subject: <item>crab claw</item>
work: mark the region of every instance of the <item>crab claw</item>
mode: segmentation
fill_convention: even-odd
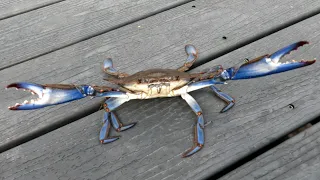
[[[283,63],[279,62],[280,59],[287,54],[301,46],[302,46],[309,43],[306,41],[302,41],[295,43],[288,46],[270,55],[265,55],[252,60],[242,65],[237,69],[238,68],[232,68],[226,69],[227,74],[224,76],[227,76],[227,79],[235,80],[240,79],[246,79],[259,77],[274,74],[283,72],[306,66],[313,64],[316,60],[312,60],[308,61],[302,60],[298,62],[294,60],[290,62]]]
[[[13,106],[8,107],[11,110],[26,110],[42,108],[47,106],[59,104],[79,99],[86,97],[86,92],[89,86],[63,85],[65,84],[51,84],[43,85],[31,83],[24,82],[21,82],[17,83],[13,83],[7,86],[7,88],[11,88],[14,87],[17,89],[22,89],[38,95],[37,99],[33,99],[29,101],[26,100],[22,103],[17,103]]]

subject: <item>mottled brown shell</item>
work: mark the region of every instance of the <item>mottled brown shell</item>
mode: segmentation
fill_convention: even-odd
[[[177,70],[171,69],[149,69],[151,70],[141,71],[136,73],[130,76],[117,79],[107,79],[108,81],[119,85],[125,89],[130,91],[136,93],[142,92],[146,94],[146,98],[163,97],[167,97],[172,96],[172,90],[178,89],[184,86],[194,79],[196,76],[185,72],[181,72]]]
[[[130,76],[118,79],[106,79],[109,81],[113,83],[122,85],[135,83],[139,84],[142,83],[146,83],[165,82],[170,82],[183,80],[184,81],[189,81],[196,77],[193,75],[185,72],[181,72],[173,69],[149,69],[151,70],[141,71],[136,73]]]

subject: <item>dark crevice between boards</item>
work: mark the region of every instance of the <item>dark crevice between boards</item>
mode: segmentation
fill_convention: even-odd
[[[58,121],[47,126],[29,133],[25,135],[15,139],[0,146],[0,154],[15,147],[32,140],[48,133],[66,125],[83,118],[100,110],[101,104],[100,102],[80,111],[63,118]],[[166,11],[191,2],[196,0],[187,0],[187,1],[176,3],[170,6],[165,7],[156,11],[152,12],[136,18],[100,32],[94,34],[63,46],[50,51],[38,55],[2,68],[0,68],[0,72],[2,70],[16,65],[53,52],[73,45],[78,43],[95,37],[114,30],[136,22]],[[42,7],[37,7],[40,8]]]
[[[67,0],[60,0],[58,1],[57,1],[41,5],[28,9],[23,11],[17,12],[13,14],[0,18],[0,21],[3,20],[14,17],[15,16],[21,15],[35,10],[46,7],[47,6],[48,6],[59,3]]]
[[[258,34],[257,35],[239,42],[224,49],[216,53],[211,54],[206,57],[199,57],[199,59],[194,63],[193,68],[200,66],[204,64],[231,52],[243,47],[258,40],[268,36],[286,28],[291,26],[316,15],[320,14],[320,8],[318,8],[314,10],[301,15],[300,16],[283,23],[280,25],[271,28]],[[222,39],[226,41],[228,37],[223,35]]]
[[[306,130],[315,124],[320,122],[320,116],[319,116],[310,121],[298,127],[286,134],[278,138],[266,145],[260,148],[248,155],[240,159],[228,166],[208,177],[205,179],[218,179],[247,163],[261,155],[272,149],[291,138],[302,132]]]
[[[191,2],[196,0],[187,0],[185,1],[176,3],[166,7],[164,7],[156,11],[151,12],[141,16],[119,24],[101,31],[79,39],[62,46],[43,53],[37,55],[26,59],[0,68],[0,71],[14,66],[31,60],[37,58],[51,53],[62,49],[73,45],[90,39],[106,33],[120,28],[139,21],[150,17],[164,12],[169,10],[183,5]]]
[[[89,115],[98,111],[101,104],[98,103],[84,109],[79,113],[75,113],[60,120],[41,129],[32,132],[24,136],[11,141],[0,146],[0,153],[1,153],[15,147],[48,133],[73,122]],[[238,43],[226,49],[216,53],[211,54],[207,57],[199,59],[190,69],[191,70],[210,61],[233,51],[251,43],[283,29],[290,26],[300,22],[306,19],[316,15],[320,13],[320,8],[313,11],[307,13],[280,25],[263,32],[258,35]],[[159,10],[134,19],[134,20],[129,21],[95,34],[81,39],[64,46],[36,56],[25,60],[0,69],[1,70],[30,60],[50,53],[64,48],[89,39],[130,24],[147,18],[154,15],[167,11],[171,9],[188,3],[195,0],[188,1],[177,3],[168,7],[163,8]]]
[[[101,103],[98,103],[88,107],[87,106],[85,110],[80,110],[69,115],[49,125],[36,130],[29,133],[23,136],[19,137],[4,144],[0,146],[0,153],[2,153],[10,149],[15,147],[32,140],[57,129],[71,123],[80,119],[96,112],[100,110],[101,106]]]

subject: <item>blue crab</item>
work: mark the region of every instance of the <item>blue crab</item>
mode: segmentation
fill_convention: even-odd
[[[226,102],[226,106],[220,112],[225,112],[234,106],[235,101],[232,97],[216,88],[214,84],[224,84],[228,80],[233,80],[253,78],[269,75],[295,69],[313,64],[316,60],[305,61],[303,60],[298,62],[294,61],[283,63],[279,61],[282,57],[301,46],[309,42],[301,41],[290,45],[270,55],[267,54],[244,63],[239,67],[232,67],[224,70],[221,65],[217,65],[202,72],[196,73],[189,73],[185,72],[191,67],[198,57],[198,53],[195,47],[191,45],[186,45],[185,49],[187,56],[186,62],[179,69],[152,69],[135,73],[131,75],[117,71],[113,66],[112,59],[106,59],[103,64],[103,68],[104,72],[113,78],[105,79],[120,86],[116,89],[104,86],[84,85],[50,84],[43,85],[25,82],[13,83],[7,86],[7,88],[13,87],[30,91],[32,94],[36,94],[40,97],[36,100],[26,101],[9,107],[10,110],[27,110],[41,108],[80,99],[88,96],[95,97],[106,97],[103,107],[104,111],[103,122],[99,138],[101,143],[111,143],[120,137],[109,136],[111,126],[117,131],[123,131],[133,127],[135,123],[124,125],[117,117],[113,111],[122,104],[132,99],[148,99],[152,98],[180,96],[185,100],[197,116],[197,121],[194,127],[194,135],[193,146],[181,155],[184,157],[190,156],[200,150],[204,145],[204,119],[201,108],[193,97],[188,93],[202,88],[209,87],[212,89],[213,93]]]

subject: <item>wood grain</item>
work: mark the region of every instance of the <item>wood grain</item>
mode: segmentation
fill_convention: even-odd
[[[320,123],[317,124],[294,137],[288,140],[280,145],[256,158],[252,161],[248,163],[228,174],[220,179],[226,179],[230,180],[235,179],[239,180],[242,179],[265,179],[284,180],[288,179],[293,180],[316,180],[320,179],[320,175],[319,171],[320,167]]]
[[[4,87],[10,83],[22,81],[26,81],[44,84],[63,83],[109,85],[102,80],[101,63],[106,57],[112,57],[117,68],[124,72],[131,73],[150,68],[178,68],[185,60],[184,45],[190,43],[195,45],[201,53],[199,61],[225,50],[272,27],[285,22],[289,19],[300,15],[318,6],[317,1],[294,2],[290,1],[274,1],[266,3],[262,1],[254,1],[250,3],[242,3],[234,0],[226,1],[199,1],[178,7],[121,28],[71,46],[34,59],[22,64],[0,71],[1,82],[0,87]],[[38,110],[13,112],[6,110],[8,106],[31,98],[24,92],[0,89],[0,126],[0,146],[20,138],[57,123],[63,122],[86,110],[94,105],[98,105],[101,99],[84,99],[79,101]],[[251,53],[246,52],[244,56],[258,56],[265,53],[267,47],[277,49],[272,42],[265,42],[263,51],[258,51],[256,47]],[[21,51],[16,49],[11,55],[17,54]],[[228,36],[227,40],[221,39],[224,35]],[[35,42],[34,38],[28,40]],[[195,9],[190,5],[196,5]],[[227,65],[232,66],[235,62]],[[291,4],[290,8],[286,4]]]
[[[0,52],[0,69],[4,68],[23,61],[55,50],[63,47],[109,31],[141,18],[146,17],[153,13],[184,2],[188,2],[191,0],[145,0],[135,1],[121,0],[117,1],[111,0],[67,0],[62,2],[38,9],[24,14],[0,21],[0,43],[1,47]]]
[[[205,128],[205,138],[206,144],[202,150],[189,158],[181,158],[181,154],[192,145],[192,134],[194,122],[196,118],[194,114],[185,102],[180,98],[164,98],[139,101],[131,101],[121,106],[116,112],[124,123],[138,122],[137,126],[125,132],[120,133],[122,137],[117,141],[107,145],[100,145],[98,139],[98,133],[101,127],[102,112],[100,111],[1,154],[0,163],[0,175],[6,179],[44,179],[48,178],[75,179],[201,179],[220,170],[254,151],[271,142],[276,138],[289,132],[302,124],[319,115],[320,91],[320,80],[319,63],[317,62],[313,65],[305,68],[261,78],[246,80],[233,81],[224,86],[219,86],[225,92],[233,96],[236,100],[236,105],[228,113],[219,113],[225,104],[219,100],[207,89],[197,91],[191,94],[202,107],[207,124]],[[273,52],[287,45],[300,40],[311,40],[311,45],[305,46],[285,57],[288,59],[312,59],[319,56],[320,40],[320,15],[318,15],[232,52],[193,70],[197,71],[218,64],[228,67],[242,64],[245,57],[251,59],[260,55]],[[293,104],[296,108],[290,109],[288,104]],[[64,108],[60,106],[62,113]],[[200,48],[200,57],[202,52]]]
[[[34,9],[35,9],[49,5],[62,1],[63,0],[31,0],[33,1],[27,0],[1,0],[0,3],[0,19],[2,19],[10,17],[16,15],[33,10]]]

